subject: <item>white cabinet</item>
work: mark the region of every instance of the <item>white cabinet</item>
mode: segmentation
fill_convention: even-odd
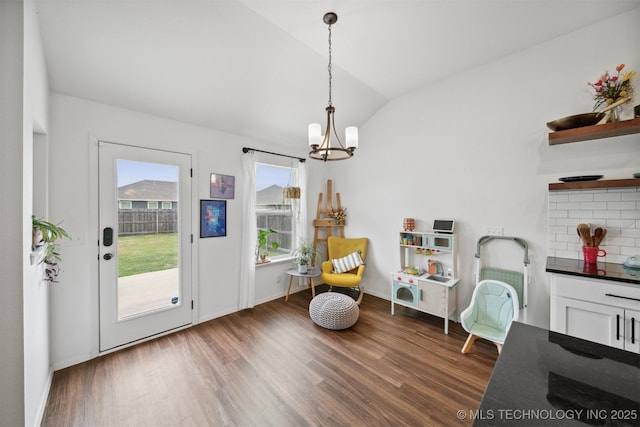
[[[640,353],[640,287],[636,285],[604,280],[598,280],[574,276],[569,276],[558,274],[551,274],[551,299],[550,322],[551,330],[633,352]]]
[[[624,317],[624,310],[619,308],[606,305],[593,303],[571,298],[560,297],[556,297],[555,312],[557,317],[557,332],[619,348],[624,348],[624,344],[622,340],[618,339],[620,324],[620,319]],[[552,331],[556,329],[552,325]]]
[[[448,335],[448,320],[457,312],[457,269],[456,236],[439,234],[430,232],[401,232],[399,245],[400,249],[400,270],[392,273],[391,278],[392,295],[391,302],[391,315],[395,314],[395,304],[407,307],[444,318],[444,333]]]

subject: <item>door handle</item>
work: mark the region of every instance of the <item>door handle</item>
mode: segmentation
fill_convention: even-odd
[[[604,295],[606,296],[618,298],[632,300],[636,301],[640,301],[640,299],[631,297],[623,296],[607,293]]]
[[[620,340],[620,316],[618,313],[616,316],[616,340]]]
[[[635,344],[635,319],[633,316],[631,319],[631,343],[634,344]]]
[[[105,227],[103,231],[103,244],[106,248],[107,247],[111,246],[113,243],[113,229],[110,227]]]
[[[113,258],[113,254],[111,253],[107,253],[103,255],[103,259],[106,260],[111,260]]]

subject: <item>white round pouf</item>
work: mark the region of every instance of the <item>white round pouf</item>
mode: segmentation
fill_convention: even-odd
[[[334,330],[346,329],[352,326],[357,322],[359,315],[359,308],[355,301],[350,297],[341,293],[329,292],[318,294],[309,304],[309,314],[314,323],[324,328]]]

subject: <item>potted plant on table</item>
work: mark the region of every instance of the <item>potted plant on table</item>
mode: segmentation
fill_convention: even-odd
[[[51,283],[55,283],[59,273],[59,265],[62,260],[59,245],[57,241],[64,238],[70,238],[68,232],[58,225],[44,220],[38,219],[32,214],[32,251],[44,246],[44,255],[40,263],[45,263],[44,280]]]
[[[312,260],[316,253],[316,250],[311,242],[304,241],[293,251],[294,261],[298,266],[298,272],[301,273],[306,274],[308,270],[308,266],[311,264]]]
[[[256,259],[258,263],[263,263],[268,262],[268,256],[269,248],[268,241],[267,237],[271,234],[277,233],[278,232],[270,228],[266,230],[258,230],[258,239],[256,253]],[[279,243],[274,241],[275,242],[271,242],[270,247],[274,252],[279,248]]]

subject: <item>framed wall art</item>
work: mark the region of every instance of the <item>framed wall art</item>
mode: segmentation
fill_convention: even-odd
[[[226,236],[226,200],[200,200],[200,236],[201,238]]]
[[[235,177],[228,175],[224,175],[212,173],[210,181],[210,198],[227,199],[234,199],[235,194]]]

